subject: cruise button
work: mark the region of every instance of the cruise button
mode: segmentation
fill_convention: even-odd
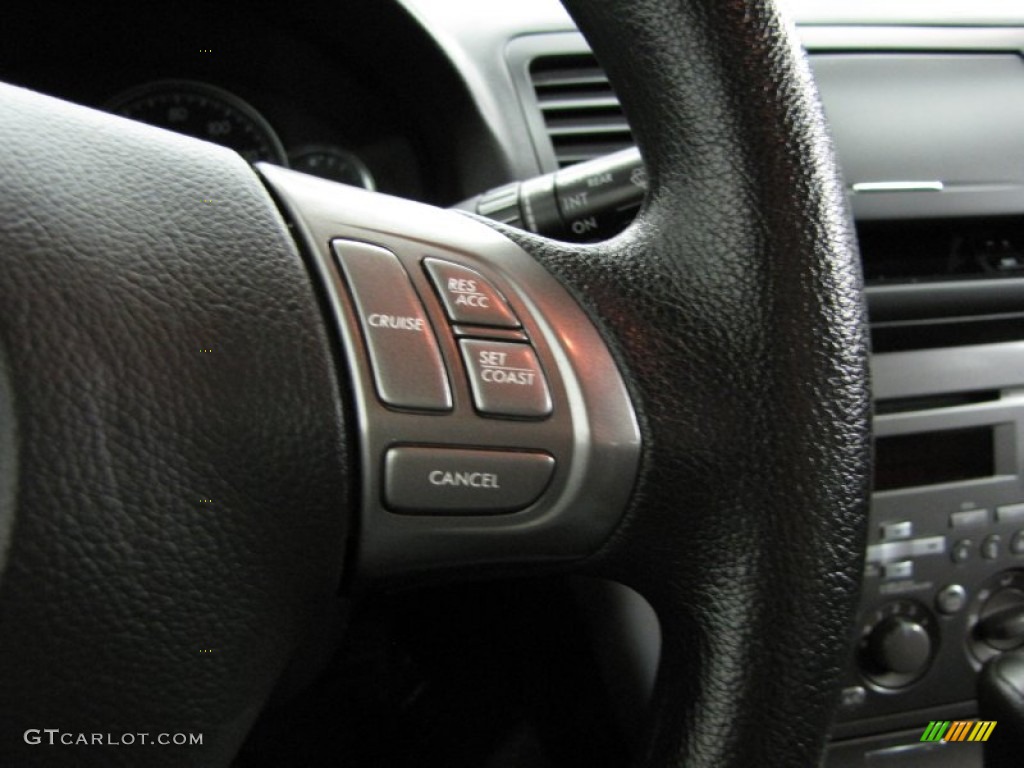
[[[505,328],[517,328],[521,325],[499,292],[479,273],[461,265],[433,258],[426,258],[423,263],[438,292],[450,321],[458,323],[495,326]]]
[[[492,514],[513,512],[525,508],[538,499],[550,481],[555,465],[554,459],[546,453],[416,447],[398,447],[388,451],[385,457],[384,500],[387,507],[396,512],[411,514]]]
[[[535,418],[542,418],[551,414],[552,404],[546,380],[534,350],[530,345],[485,340],[463,339],[459,343],[466,366],[475,405],[479,412],[490,415]]]
[[[451,410],[452,402],[448,380],[436,340],[424,310],[404,268],[393,253],[377,246],[346,240],[334,240],[332,245],[353,297],[371,362],[378,397],[389,405],[412,409]]]

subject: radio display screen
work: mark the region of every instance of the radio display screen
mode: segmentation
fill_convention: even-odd
[[[995,474],[994,444],[994,426],[984,426],[950,430],[879,437],[875,440],[875,467],[874,490],[881,491],[990,477]]]

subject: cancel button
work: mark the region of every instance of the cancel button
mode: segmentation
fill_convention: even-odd
[[[389,450],[385,456],[384,502],[391,511],[409,514],[457,514],[462,515],[507,513],[526,508],[539,497],[550,482],[555,463],[551,456],[542,452],[477,450],[424,447],[402,447]]]
[[[501,489],[498,480],[498,475],[494,473],[478,472],[468,472],[433,470],[428,474],[428,480],[432,485],[439,486],[484,488]]]

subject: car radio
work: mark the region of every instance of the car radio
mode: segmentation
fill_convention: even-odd
[[[1024,357],[1024,343],[1012,343],[879,354],[872,360],[875,398],[875,488],[872,500],[863,590],[852,656],[842,694],[840,723],[971,702],[975,697],[975,674],[990,656],[1024,645]]]

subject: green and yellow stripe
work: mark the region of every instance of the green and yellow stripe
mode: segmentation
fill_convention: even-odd
[[[988,740],[996,725],[996,721],[983,721],[972,720],[968,721],[930,721],[923,733],[920,740],[924,742],[961,742],[965,741],[984,742]]]

